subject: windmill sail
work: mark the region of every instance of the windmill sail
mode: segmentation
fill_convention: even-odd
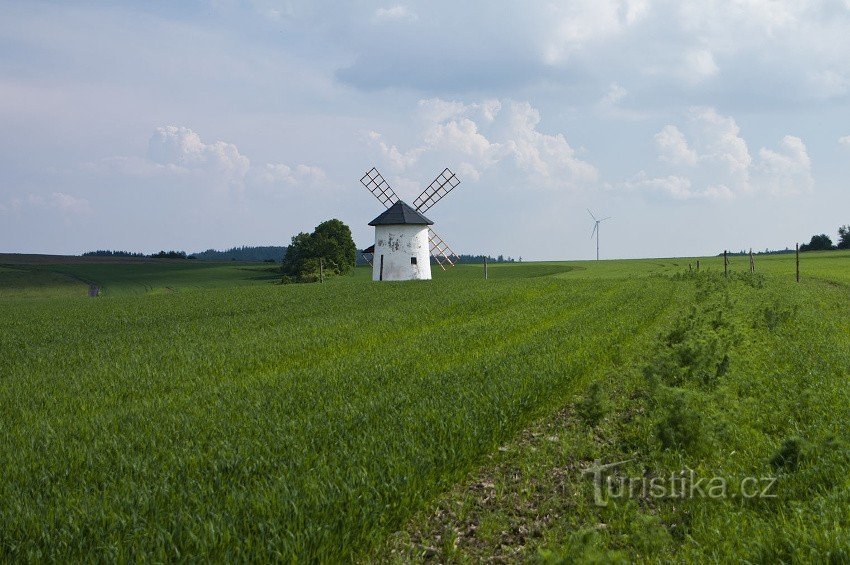
[[[460,181],[453,172],[446,168],[417,198],[414,202],[414,208],[421,213],[425,212],[460,184]]]
[[[454,266],[458,258],[457,254],[452,250],[436,232],[429,228],[429,233],[430,251],[431,255],[442,269],[446,270],[446,263],[450,266]]]
[[[394,191],[375,167],[374,167],[359,180],[387,209],[399,199]]]

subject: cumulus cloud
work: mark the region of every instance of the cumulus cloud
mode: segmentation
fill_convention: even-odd
[[[53,192],[48,196],[32,193],[27,194],[24,199],[17,197],[10,198],[8,203],[0,203],[0,211],[10,212],[17,212],[26,209],[51,209],[59,211],[66,217],[87,214],[93,211],[87,199],[63,192]]]
[[[763,177],[763,187],[772,193],[789,194],[807,192],[811,190],[814,183],[811,173],[811,162],[805,145],[799,137],[787,135],[780,142],[778,152],[762,147],[759,152],[760,159],[759,170]]]
[[[398,180],[403,183],[413,182],[404,175],[414,168],[420,168],[423,160],[449,163],[468,180],[477,180],[489,173],[508,175],[528,187],[570,187],[585,186],[596,182],[598,175],[596,168],[579,157],[577,152],[561,133],[549,134],[539,130],[541,118],[539,112],[528,103],[509,100],[488,100],[468,104],[460,102],[434,98],[419,101],[418,117],[422,125],[419,144],[402,151],[394,144],[388,143],[380,132],[370,132],[368,136],[383,164],[399,175]]]
[[[594,41],[603,43],[606,38],[616,35],[636,24],[649,8],[646,0],[581,0],[572,2],[552,4],[546,6],[547,13],[543,15],[546,28],[542,36],[543,43],[542,48],[544,60],[547,64],[556,65],[564,62],[587,43]]]
[[[615,82],[610,84],[606,93],[600,102],[604,106],[612,106],[618,103],[628,95],[628,91],[619,84]]]
[[[846,136],[844,136],[838,139],[838,143],[846,147],[850,147],[850,135]]]
[[[72,195],[61,192],[52,192],[50,199],[50,205],[64,212],[78,214],[91,212],[91,208],[87,199],[76,197]]]
[[[373,21],[379,23],[393,21],[415,21],[418,19],[418,15],[405,6],[399,5],[395,5],[388,8],[378,8],[373,15]]]
[[[691,142],[677,126],[669,124],[655,135],[659,161],[665,166],[667,174],[655,175],[642,171],[623,184],[624,188],[632,190],[645,190],[681,200],[698,198],[713,199],[730,199],[746,193],[757,192],[773,194],[796,194],[810,191],[814,184],[811,172],[811,162],[804,142],[798,137],[787,135],[780,140],[778,149],[760,148],[754,160],[736,122],[732,117],[719,114],[713,107],[697,107],[690,110],[686,128],[691,137]]]
[[[693,49],[686,52],[684,56],[684,65],[682,73],[686,80],[692,83],[697,83],[718,74],[719,68],[715,61],[713,53],[707,49]]]
[[[327,183],[328,177],[323,168],[302,164],[291,166],[281,163],[266,163],[262,165],[252,165],[250,159],[239,151],[236,145],[222,141],[205,143],[199,134],[188,128],[170,125],[156,128],[149,141],[147,156],[116,156],[85,164],[81,169],[87,172],[102,174],[116,174],[142,178],[159,176],[182,177],[188,185],[200,182],[203,186],[232,188],[240,192],[244,189],[258,186],[275,187],[319,186]]]
[[[304,165],[299,165],[293,168],[284,164],[276,163],[268,163],[263,167],[254,172],[253,181],[269,185],[275,185],[280,184],[292,186],[305,185],[312,185],[322,183],[327,180],[327,176],[321,168]]]
[[[698,159],[695,151],[690,148],[686,139],[680,130],[675,125],[666,125],[662,130],[655,135],[655,141],[659,151],[659,159],[674,164],[695,165]]]
[[[189,169],[203,169],[237,181],[243,178],[250,166],[250,160],[239,152],[235,145],[221,141],[205,144],[197,133],[188,128],[171,125],[157,128],[149,141],[148,156],[155,163],[166,166],[174,166]]]

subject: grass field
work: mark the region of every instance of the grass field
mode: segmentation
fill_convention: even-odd
[[[847,561],[850,554],[850,253],[804,254],[801,284],[794,283],[794,255],[757,258],[757,274],[747,274],[747,258],[732,257],[730,278],[723,277],[722,258],[683,259],[490,265],[490,280],[483,280],[481,266],[460,265],[429,282],[373,284],[368,269],[319,285],[275,285],[268,266],[177,262],[0,261],[0,473],[0,560],[415,560],[474,561],[495,556],[509,560],[598,561],[664,560]],[[593,483],[582,471],[595,463],[627,462],[606,474],[615,477],[656,477],[690,468],[701,477],[724,477],[733,484],[725,497],[611,497],[595,505]],[[775,478],[769,498],[743,498],[734,486],[747,476]],[[97,299],[86,296],[91,283],[101,288]]]

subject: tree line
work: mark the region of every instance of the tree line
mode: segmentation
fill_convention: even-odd
[[[152,254],[148,254],[115,250],[97,250],[83,253],[82,257],[111,257],[134,258],[157,258],[180,259],[194,259],[195,257],[189,256],[183,251],[161,251]]]
[[[838,228],[838,243],[834,245],[832,239],[826,234],[813,235],[809,243],[800,245],[800,251],[818,251],[838,249],[842,250],[846,250],[850,249],[850,225],[843,225]]]

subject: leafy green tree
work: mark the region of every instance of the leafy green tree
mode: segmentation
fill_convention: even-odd
[[[338,219],[331,219],[318,225],[312,234],[302,232],[293,237],[283,260],[282,271],[288,280],[307,282],[318,280],[321,266],[323,266],[325,275],[346,274],[353,270],[357,251],[349,227]]]
[[[839,226],[838,232],[839,236],[839,241],[837,245],[837,249],[850,249],[850,225]]]
[[[801,245],[800,248],[801,251],[812,251],[829,250],[833,249],[832,240],[825,234],[821,234],[812,236],[810,243]]]

